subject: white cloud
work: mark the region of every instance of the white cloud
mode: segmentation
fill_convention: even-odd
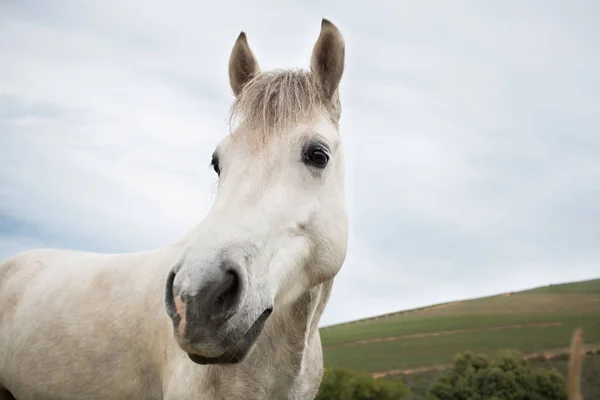
[[[598,6],[591,3],[550,4],[546,2],[478,4],[459,2],[410,3],[345,1],[318,5],[312,2],[264,2],[259,6],[241,2],[203,4],[188,1],[172,4],[154,1],[34,2],[0,2],[0,214],[25,221],[35,228],[19,230],[0,219],[0,257],[28,247],[56,245],[102,251],[137,251],[171,242],[195,225],[209,208],[216,178],[208,165],[214,146],[227,132],[227,114],[231,100],[226,68],[231,46],[241,30],[245,31],[263,69],[307,66],[322,16],[329,18],[341,28],[347,43],[347,66],[342,85],[343,116],[342,129],[347,153],[348,192],[352,224],[351,246],[324,317],[324,324],[422,305],[565,280],[598,276],[600,206],[600,143],[596,132],[600,117],[600,83],[595,76],[600,67],[600,33],[594,19]]]

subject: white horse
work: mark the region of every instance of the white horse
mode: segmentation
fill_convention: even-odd
[[[243,32],[237,38],[229,60],[229,80],[236,98],[231,111],[235,129],[215,149],[211,162],[220,179],[216,201],[204,220],[175,244],[151,251],[131,254],[100,254],[52,249],[29,250],[0,263],[0,399],[177,399],[315,399],[322,378],[323,365],[318,323],[327,302],[334,278],[345,260],[348,238],[348,222],[344,186],[344,164],[338,127],[341,109],[337,89],[344,70],[344,41],[336,26],[323,18],[320,34],[314,47],[309,72],[301,70],[262,72]]]

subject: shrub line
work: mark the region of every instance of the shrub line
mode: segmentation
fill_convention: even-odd
[[[398,369],[393,369],[386,371],[369,373],[375,379],[379,379],[387,376],[396,375],[409,375],[434,371],[439,370],[444,370],[452,368],[454,364],[437,364],[428,366],[412,368]],[[525,354],[522,358],[526,359],[543,358],[547,360],[562,357],[568,357],[571,355],[572,349],[568,347],[561,347],[563,348],[552,349]],[[600,343],[585,345],[580,345],[581,349],[579,353],[584,354],[591,351],[600,351]]]

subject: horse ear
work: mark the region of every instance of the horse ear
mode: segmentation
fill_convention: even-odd
[[[344,70],[345,44],[342,35],[336,26],[328,20],[323,17],[322,21],[320,34],[314,47],[310,64],[312,72],[316,77],[327,99],[331,99],[337,90]]]
[[[255,76],[260,72],[260,69],[257,61],[249,46],[245,33],[241,31],[233,47],[229,61],[229,76],[230,84],[235,96],[239,96],[244,86]]]

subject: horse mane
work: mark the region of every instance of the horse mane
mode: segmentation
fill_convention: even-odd
[[[339,101],[337,95],[332,102],[325,102],[323,93],[316,78],[312,72],[298,69],[261,72],[248,82],[232,105],[229,121],[232,134],[243,131],[243,136],[253,143],[260,145],[265,144],[270,137],[296,124],[309,122],[325,111],[329,111],[332,118],[336,124],[339,117]]]

